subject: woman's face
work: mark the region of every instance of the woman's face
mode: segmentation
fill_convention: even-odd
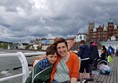
[[[106,51],[102,49],[101,48],[101,53],[104,53]]]
[[[68,50],[66,45],[63,41],[62,43],[58,43],[57,46],[57,50],[58,54],[62,56],[62,57],[66,57],[67,55],[67,51],[68,53],[67,49]]]

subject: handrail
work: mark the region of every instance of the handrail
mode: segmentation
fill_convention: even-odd
[[[28,62],[27,61],[26,56],[30,56],[34,55],[32,56],[38,55],[45,54],[45,52],[40,52],[30,53],[26,53],[19,52],[15,53],[12,53],[0,54],[0,57],[18,57],[19,61],[20,60],[22,68],[22,73],[10,76],[2,78],[0,78],[0,82],[8,80],[14,78],[22,76],[22,83],[26,83],[25,82],[29,74]]]

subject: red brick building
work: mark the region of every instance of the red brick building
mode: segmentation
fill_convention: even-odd
[[[97,42],[102,41],[106,41],[112,37],[113,35],[118,41],[118,25],[115,25],[111,19],[109,19],[107,26],[105,26],[103,25],[96,28],[95,27],[95,23],[93,22],[89,23],[88,30],[88,36],[89,38],[88,37],[89,41],[97,41],[99,41]]]

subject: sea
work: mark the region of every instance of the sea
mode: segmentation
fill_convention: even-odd
[[[0,57],[0,78],[1,78],[14,75],[16,74],[20,74],[22,71],[20,60],[16,57]],[[29,53],[36,52],[36,51],[22,50],[8,50],[0,49],[0,54],[9,53],[13,53],[20,52]],[[22,77],[17,77],[19,78],[16,78],[8,80],[1,82],[0,83],[22,83]],[[26,57],[26,58],[28,62],[28,64],[32,64],[32,63],[37,57],[38,56],[34,56],[32,57]],[[30,68],[29,66],[29,70],[32,70],[31,66]],[[14,69],[17,68],[19,69]]]

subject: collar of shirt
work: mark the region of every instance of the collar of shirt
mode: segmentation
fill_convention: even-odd
[[[38,62],[40,69],[42,70],[50,66],[51,66],[51,65],[47,58],[43,59],[42,60]]]

